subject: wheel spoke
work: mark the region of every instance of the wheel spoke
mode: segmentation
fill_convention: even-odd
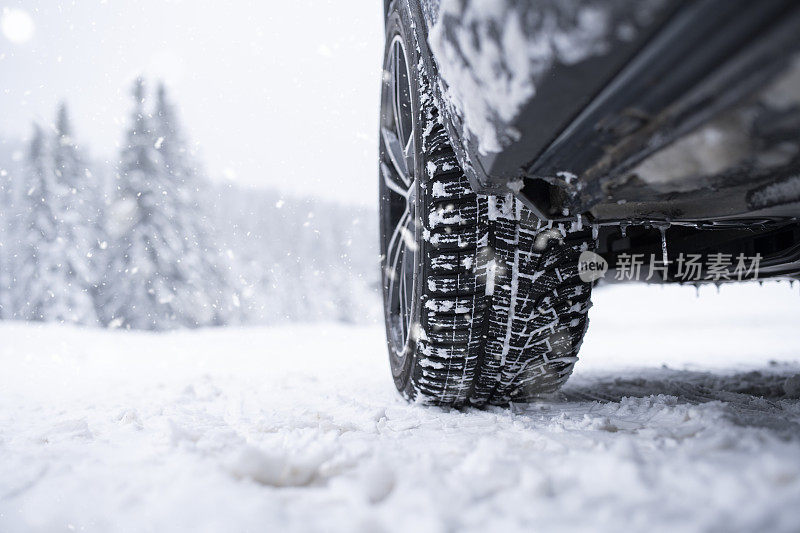
[[[402,303],[401,312],[401,318],[403,325],[403,339],[407,335],[410,329],[410,323],[411,315],[410,311],[413,297],[413,275],[415,254],[410,246],[406,246],[403,252],[403,256],[401,266],[403,283],[401,288],[400,298]]]
[[[406,272],[407,255],[406,253],[407,249],[404,245],[402,248],[402,258],[400,261],[400,284],[398,294],[400,317],[400,330],[402,339],[406,339],[407,323],[406,314],[407,316],[408,303],[405,296],[406,292],[407,279]]]
[[[413,241],[413,220],[409,213],[396,230],[397,236],[395,240],[396,249],[392,255],[386,255],[390,259],[388,268],[393,275],[389,276],[388,293],[389,299],[389,309],[398,313],[398,326],[400,326],[401,339],[405,339],[408,332],[408,325],[410,321],[410,311],[413,287],[413,270],[416,245]]]
[[[393,77],[393,100],[392,98],[393,109],[394,127],[396,136],[402,146],[405,138],[402,126],[402,109],[403,71],[405,67],[401,59],[402,50],[398,42],[394,44],[393,58],[394,70],[395,74]]]
[[[409,174],[409,168],[407,164],[407,159],[402,146],[398,138],[395,133],[387,128],[381,128],[381,133],[383,137],[384,145],[387,154],[396,172],[407,188],[411,181]]]
[[[410,134],[408,141],[403,149],[404,159],[407,168],[414,168],[414,161],[415,145],[414,136]],[[409,177],[409,181],[413,181],[413,179]]]
[[[388,286],[390,299],[394,296],[394,288],[397,276],[400,274],[397,270],[397,263],[401,252],[405,245],[405,240],[403,237],[403,231],[410,220],[410,213],[406,210],[394,230],[386,250],[386,267],[389,280]]]
[[[390,168],[385,163],[381,162],[380,168],[386,187],[392,191],[405,198],[408,198],[410,188],[409,190],[404,183],[399,183],[396,179]]]

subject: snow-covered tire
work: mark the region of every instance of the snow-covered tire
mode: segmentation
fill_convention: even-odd
[[[571,374],[588,322],[591,285],[580,280],[577,269],[580,252],[593,248],[589,231],[559,231],[539,221],[512,193],[501,197],[475,194],[459,165],[431,93],[429,82],[421,68],[404,4],[395,2],[387,20],[387,49],[381,119],[381,234],[384,305],[391,367],[396,387],[406,398],[453,406],[496,404],[529,400],[537,395],[557,390]],[[404,182],[390,144],[405,135],[394,115],[402,116],[404,105],[389,101],[402,93],[396,63],[398,41],[402,43],[413,127],[408,144],[398,143],[409,148],[408,179]],[[399,216],[397,196],[403,196],[408,214]],[[398,135],[384,132],[394,127]]]

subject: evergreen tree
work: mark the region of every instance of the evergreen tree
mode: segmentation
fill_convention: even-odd
[[[97,323],[94,298],[99,276],[99,254],[102,237],[99,222],[102,195],[98,184],[89,182],[91,175],[73,139],[66,104],[59,106],[52,152],[54,171],[61,196],[58,207],[60,217],[58,227],[62,253],[60,257],[70,284],[61,290],[70,311],[70,321],[91,326]]]
[[[13,318],[13,310],[12,291],[14,287],[14,263],[16,223],[17,214],[16,195],[16,188],[14,184],[15,172],[0,166],[0,319],[8,319]]]
[[[167,96],[163,83],[158,86],[156,104],[156,129],[157,143],[164,170],[168,175],[175,191],[177,224],[183,229],[183,246],[182,263],[192,290],[179,295],[184,306],[184,315],[196,324],[224,324],[232,321],[237,312],[234,303],[237,299],[232,277],[230,261],[222,254],[214,227],[210,222],[208,205],[201,200],[201,187],[208,191],[208,185],[188,147],[174,106]]]
[[[210,232],[200,224],[202,212],[189,182],[195,176],[178,129],[174,112],[163,91],[159,91],[154,117],[145,110],[144,82],[139,78],[134,85],[135,106],[126,145],[121,154],[119,178],[119,197],[111,208],[110,219],[116,236],[109,275],[111,286],[103,299],[103,306],[108,314],[106,318],[111,324],[140,329],[165,329],[183,326],[194,327],[225,322],[221,306],[221,276],[214,259],[218,254],[206,239]]]
[[[13,261],[16,278],[15,289],[12,295],[12,305],[16,312],[14,318],[27,320],[50,321],[68,321],[72,319],[69,301],[64,295],[69,292],[70,282],[63,260],[64,241],[59,233],[59,214],[64,191],[53,170],[52,161],[49,156],[46,138],[40,127],[36,126],[28,156],[26,168],[26,202],[21,207],[19,231],[17,237],[18,252]]]
[[[179,258],[174,256],[175,243],[180,237],[170,228],[171,206],[170,192],[159,173],[159,153],[154,146],[156,141],[151,125],[152,119],[144,110],[145,97],[143,80],[139,79],[134,84],[134,108],[131,127],[127,134],[127,142],[122,151],[118,179],[118,195],[110,210],[110,224],[114,240],[107,285],[101,299],[104,319],[108,324],[144,329],[156,329],[176,322],[176,317],[169,304],[174,296],[171,277],[171,265]]]

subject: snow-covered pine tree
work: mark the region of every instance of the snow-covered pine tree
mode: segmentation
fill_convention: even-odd
[[[143,79],[137,79],[133,88],[134,106],[131,125],[121,155],[118,179],[118,196],[110,207],[109,222],[113,242],[107,282],[101,296],[104,321],[112,325],[141,329],[164,329],[180,325],[180,319],[172,305],[176,292],[182,284],[176,266],[180,259],[181,238],[179,228],[174,227],[174,192],[160,170],[161,162],[152,125],[152,117],[144,110],[145,96]]]
[[[14,249],[17,208],[16,203],[17,189],[14,185],[15,174],[13,170],[5,167],[2,161],[0,165],[0,319],[11,319],[13,314],[12,305],[12,290],[14,283],[13,260],[15,251]]]
[[[17,252],[13,260],[13,268],[16,278],[12,293],[12,307],[15,311],[13,318],[26,320],[49,321],[71,321],[72,317],[68,295],[71,291],[69,277],[63,261],[65,243],[59,232],[59,215],[64,191],[55,174],[47,145],[47,139],[41,128],[36,126],[30,146],[25,172],[27,191],[20,206],[19,225],[15,237]]]
[[[194,327],[222,322],[216,306],[218,283],[214,270],[204,262],[196,221],[199,214],[184,187],[188,174],[174,115],[164,99],[158,106],[155,116],[145,110],[144,80],[138,79],[134,85],[135,106],[126,144],[122,151],[118,179],[118,197],[109,210],[109,221],[113,238],[108,287],[103,292],[102,300],[107,322],[113,325],[138,329],[168,329],[178,327]]]
[[[69,283],[60,290],[69,311],[69,321],[86,325],[96,325],[98,320],[95,305],[96,288],[100,277],[100,243],[104,239],[99,224],[102,194],[99,184],[90,182],[92,176],[73,139],[66,105],[62,103],[58,111],[54,138],[51,146],[55,177],[60,190],[58,231],[61,248],[60,258]]]
[[[234,321],[240,312],[239,296],[230,259],[221,252],[216,231],[210,221],[207,202],[201,200],[201,189],[208,190],[208,184],[189,148],[181,127],[174,104],[168,98],[164,84],[160,82],[157,91],[155,121],[156,145],[160,153],[163,169],[170,178],[175,194],[177,224],[183,229],[183,251],[181,259],[182,268],[187,277],[187,287],[194,289],[176,295],[185,316],[198,325],[209,324],[224,324]]]

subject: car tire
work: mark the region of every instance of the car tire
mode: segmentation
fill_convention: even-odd
[[[433,96],[431,84],[421,66],[406,4],[394,1],[388,16],[381,108],[380,147],[380,218],[383,297],[390,365],[396,387],[408,399],[449,406],[498,404],[529,401],[540,394],[556,391],[571,374],[588,322],[591,286],[578,277],[578,258],[583,251],[594,249],[590,231],[561,231],[538,219],[511,193],[500,197],[475,194],[459,164]]]

